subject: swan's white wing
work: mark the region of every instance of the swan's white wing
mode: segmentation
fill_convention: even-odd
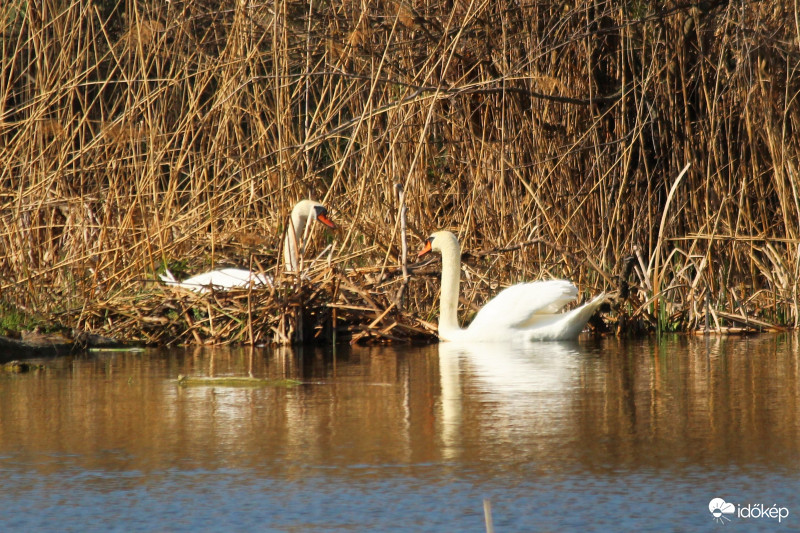
[[[565,280],[552,280],[517,284],[503,290],[498,295],[483,306],[469,326],[469,330],[482,330],[505,329],[523,326],[533,315],[544,313],[548,314],[558,312],[562,307],[576,299],[579,290],[570,282]]]

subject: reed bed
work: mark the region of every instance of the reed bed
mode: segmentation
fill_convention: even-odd
[[[800,266],[799,114],[800,14],[795,3],[540,1],[529,3],[421,0],[372,2],[154,1],[7,0],[0,9],[0,292],[4,332],[35,325],[79,329],[151,342],[290,342],[311,321],[311,338],[331,340],[336,330],[352,340],[397,341],[424,337],[435,317],[438,282],[433,263],[422,276],[410,252],[434,229],[453,228],[468,255],[462,301],[466,312],[508,283],[552,277],[571,278],[587,296],[606,290],[618,296],[600,328],[622,334],[641,331],[797,327]],[[325,202],[341,229],[338,233],[315,232],[308,257],[328,247],[326,263],[313,268],[302,282],[281,288],[187,296],[154,281],[166,265],[190,274],[225,264],[273,269],[290,206],[304,196]],[[403,265],[403,235],[411,258]]]

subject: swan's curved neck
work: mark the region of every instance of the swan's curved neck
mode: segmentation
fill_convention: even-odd
[[[459,330],[457,313],[460,282],[460,271],[461,256],[460,245],[456,239],[446,241],[441,247],[442,265],[442,274],[440,303],[439,332],[441,336],[448,331]]]
[[[284,262],[286,270],[290,272],[297,272],[299,269],[299,255],[302,250],[303,237],[310,214],[313,209],[313,203],[306,201],[302,201],[295,205],[291,213],[290,222],[290,227],[287,229],[284,241]]]

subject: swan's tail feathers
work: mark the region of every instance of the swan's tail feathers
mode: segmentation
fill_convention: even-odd
[[[166,269],[164,273],[159,275],[160,278],[165,285],[172,287],[184,289],[192,291],[202,291],[204,287],[194,284],[181,282],[176,279],[169,269]]]
[[[596,310],[601,304],[606,302],[609,298],[609,294],[603,292],[594,298],[589,302],[585,305],[592,307],[593,310]]]
[[[608,295],[602,293],[587,303],[575,309],[560,315],[550,315],[553,321],[549,325],[531,330],[525,338],[529,342],[548,340],[560,341],[576,339],[584,329],[589,320],[606,300]]]
[[[575,339],[583,330],[591,317],[595,314],[602,304],[606,301],[607,297],[604,292],[582,306],[566,314],[571,316],[566,326],[564,339]]]
[[[162,281],[166,284],[170,285],[174,285],[178,284],[178,283],[169,269],[165,269],[165,270],[164,274],[160,274],[159,276]]]

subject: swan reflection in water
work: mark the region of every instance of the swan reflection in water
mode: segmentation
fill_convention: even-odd
[[[516,433],[534,434],[539,436],[564,433],[570,421],[574,391],[580,387],[581,346],[575,342],[551,342],[522,344],[502,343],[470,343],[442,342],[438,344],[441,387],[441,404],[442,438],[446,456],[452,457],[462,445],[465,421],[463,414],[464,401],[478,399],[480,411],[488,414],[490,421],[482,431],[489,431],[502,438],[502,433]],[[461,394],[468,386],[469,394]]]

